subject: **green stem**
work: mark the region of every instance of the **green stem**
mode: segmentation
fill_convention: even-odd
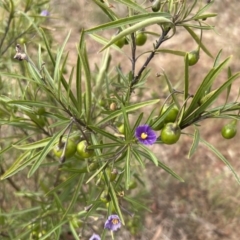
[[[10,0],[10,6],[11,4],[10,9],[11,7],[10,13],[8,18],[7,23],[4,34],[0,42],[0,52],[2,47],[2,46],[5,39],[9,31],[12,20],[14,16],[14,6],[12,0]]]

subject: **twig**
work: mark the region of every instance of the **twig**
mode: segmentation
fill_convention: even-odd
[[[19,188],[11,178],[8,178],[6,179],[10,184],[16,191],[20,191],[20,186]],[[1,166],[1,173],[4,174],[5,172],[5,171],[2,165]]]
[[[143,72],[146,68],[155,55],[156,51],[160,46],[166,39],[166,37],[168,33],[171,30],[169,29],[165,30],[164,31],[163,29],[162,34],[154,47],[153,51],[150,54],[143,65],[140,69],[137,75],[135,76],[134,77],[131,83],[130,89],[130,93],[134,92],[133,91],[133,88],[138,82]]]
[[[132,76],[136,75],[135,74],[136,57],[136,44],[135,40],[134,33],[131,34],[132,44],[132,60],[131,58],[132,64]]]
[[[11,6],[11,11],[9,15],[9,16],[5,30],[4,34],[0,42],[0,48],[1,50],[4,41],[7,35],[10,28],[11,22],[13,18],[13,14],[14,16],[13,11],[13,6]],[[12,2],[13,1],[10,1],[10,5]]]

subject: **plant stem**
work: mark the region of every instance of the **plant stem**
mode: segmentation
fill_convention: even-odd
[[[20,191],[20,187],[16,185],[14,181],[10,178],[5,179],[10,183],[10,184],[16,191]],[[2,165],[1,166],[1,174],[2,176],[5,172],[5,171]]]
[[[7,22],[7,23],[4,34],[0,42],[0,52],[2,47],[2,46],[5,39],[9,31],[11,23],[12,20],[14,15],[13,11],[13,7],[12,3],[13,4],[11,0],[10,3],[12,5],[11,8],[11,13],[10,11],[9,16]]]
[[[154,58],[156,51],[160,46],[163,42],[167,40],[166,36],[170,30],[171,29],[167,29],[162,31],[162,34],[154,47],[153,51],[151,52],[143,65],[140,69],[137,75],[135,75],[131,83],[130,90],[130,94],[132,93],[134,89],[134,84],[135,86],[138,82],[143,72],[146,68],[152,59]],[[136,59],[132,59],[133,63],[134,66],[136,62],[134,60]]]

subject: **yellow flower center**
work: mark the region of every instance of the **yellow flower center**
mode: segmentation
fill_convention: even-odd
[[[143,132],[141,135],[142,140],[143,139],[145,139],[149,136],[147,134]]]
[[[115,225],[119,223],[118,219],[114,218],[113,220],[112,218],[112,223]]]

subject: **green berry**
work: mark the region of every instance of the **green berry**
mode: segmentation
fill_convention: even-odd
[[[128,186],[129,191],[131,189],[135,189],[137,186],[137,182],[133,180],[131,181],[130,182]]]
[[[94,155],[94,151],[92,150],[88,150],[87,147],[87,142],[88,141],[84,140],[80,142],[79,142],[77,146],[77,153],[78,153],[80,157],[85,158],[89,158],[93,156]]]
[[[107,190],[106,190],[104,191],[103,191],[100,197],[100,200],[105,203],[107,203],[111,201],[111,198]]]
[[[197,50],[195,50],[188,53],[188,60],[189,66],[193,66],[194,65],[198,62],[199,58],[199,51]]]
[[[65,153],[65,158],[69,158],[73,156],[75,154],[76,150],[76,146],[75,142],[70,139],[68,139]],[[64,139],[60,145],[60,147],[58,142],[57,146],[56,144],[53,150],[55,156],[60,158],[62,156],[64,148],[66,142]]]
[[[176,104],[174,104],[169,111],[167,115],[164,120],[164,123],[174,122],[176,119],[178,115],[179,111],[179,110]],[[170,104],[165,104],[162,109],[160,113],[160,115],[161,115],[169,109]]]
[[[124,124],[121,124],[121,125],[117,127],[117,128],[119,132],[119,133],[124,134]]]
[[[223,127],[221,131],[222,135],[225,139],[230,139],[234,137],[236,135],[237,131],[237,123],[235,120],[233,121],[232,122],[227,124]]]
[[[137,46],[142,46],[146,43],[147,39],[147,35],[143,32],[141,31],[137,33],[136,36],[135,41]]]
[[[125,38],[120,38],[122,39],[117,40],[114,44],[120,48],[122,48],[125,44],[126,41]]]
[[[161,132],[161,139],[163,143],[170,145],[176,143],[179,139],[181,134],[181,130],[177,123],[167,123],[163,128]]]
[[[160,0],[154,0],[152,4],[152,11],[154,12],[158,12],[160,10],[160,6],[161,6]]]

